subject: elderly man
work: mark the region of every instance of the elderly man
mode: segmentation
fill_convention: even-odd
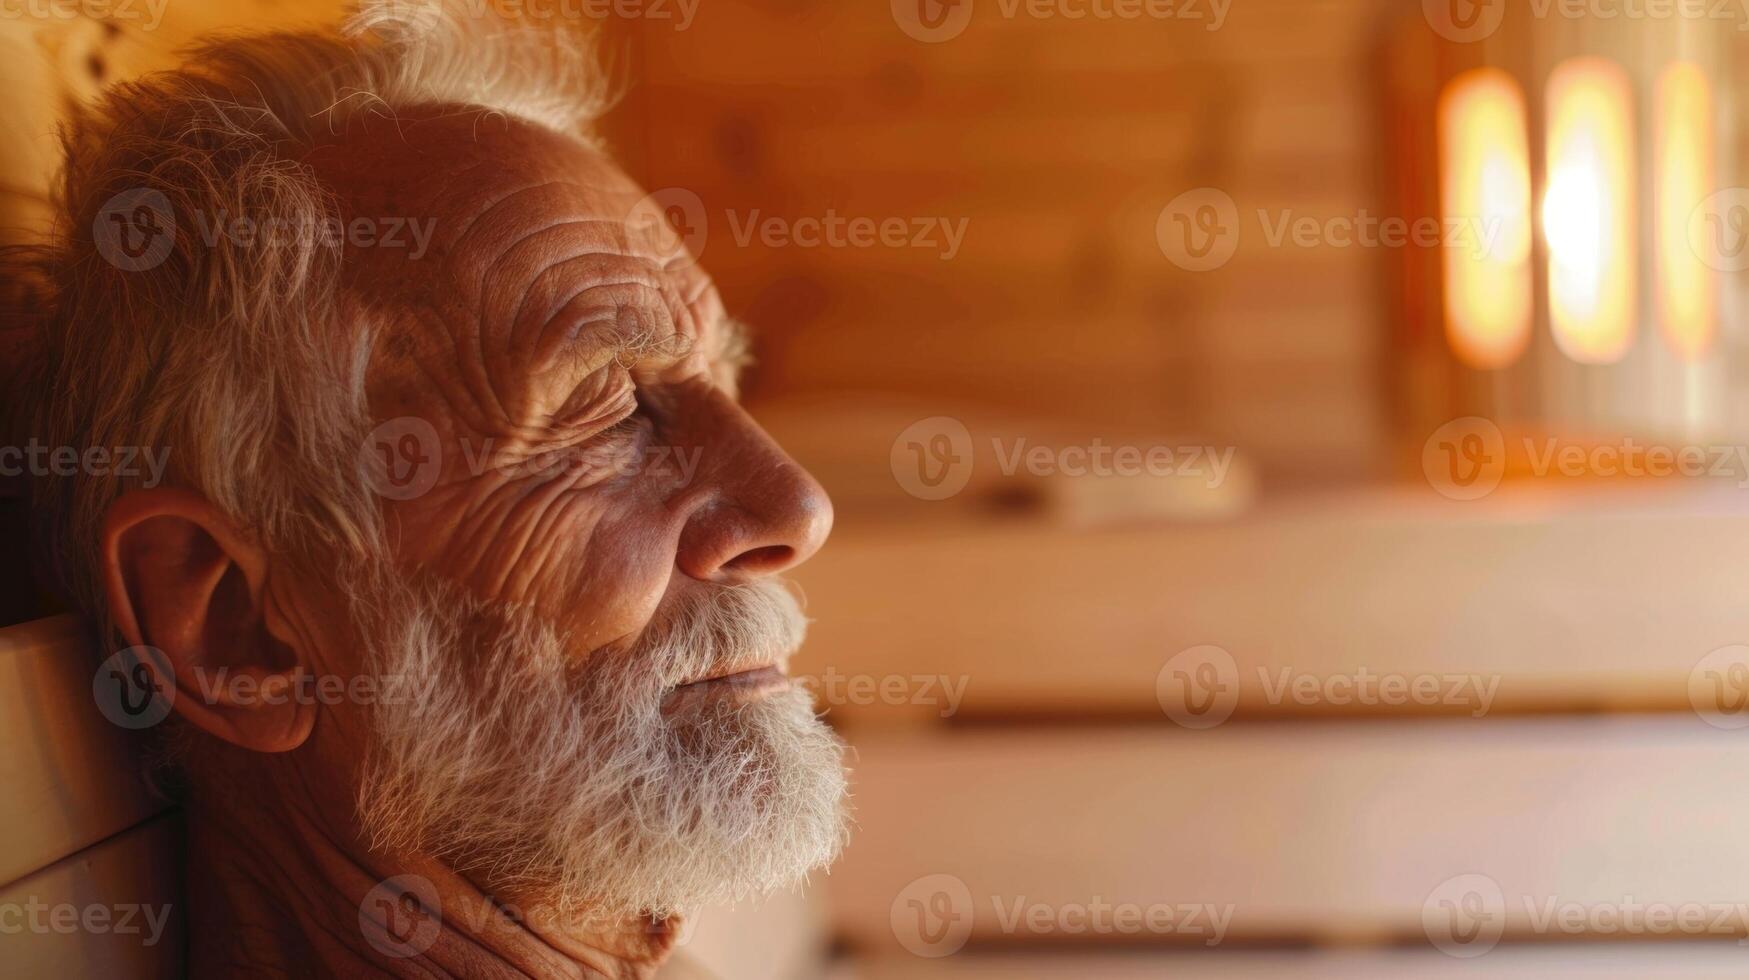
[[[834,858],[844,839],[841,746],[784,671],[805,622],[779,576],[821,547],[833,517],[824,492],[735,403],[741,340],[714,289],[649,201],[596,147],[588,130],[604,94],[585,47],[566,34],[394,2],[364,10],[345,32],[226,38],[193,51],[182,69],[115,87],[68,130],[59,233],[47,248],[10,255],[12,283],[35,284],[38,341],[25,377],[23,430],[45,446],[136,447],[164,464],[39,474],[31,492],[48,570],[116,652],[94,686],[111,717],[154,734],[187,814],[193,975],[648,976],[672,950],[684,909],[787,887]]]

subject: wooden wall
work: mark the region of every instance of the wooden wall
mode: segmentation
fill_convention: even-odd
[[[941,43],[922,43],[901,30],[889,3],[705,0],[688,30],[649,21],[626,33],[633,93],[617,119],[617,144],[649,188],[684,187],[697,195],[711,219],[703,261],[761,337],[755,399],[845,410],[876,394],[896,421],[973,409],[1181,434],[1239,446],[1272,470],[1364,469],[1374,457],[1382,426],[1376,360],[1381,329],[1380,255],[1364,248],[1265,248],[1256,209],[1325,217],[1378,209],[1375,58],[1386,0],[1264,0],[1232,4],[1217,31],[1207,1],[1186,7],[1206,19],[1125,21],[1006,18],[998,0],[980,0],[962,34]],[[787,217],[839,215],[966,220],[965,247],[950,261],[927,249],[738,246],[727,215],[754,211]],[[1166,259],[1154,234],[1161,211],[1180,192],[1209,185],[1230,194],[1244,219],[1240,249],[1224,269],[1187,272]]]

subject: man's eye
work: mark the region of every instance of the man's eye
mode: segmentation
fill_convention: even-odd
[[[654,419],[649,404],[641,390],[633,390],[634,402],[630,410],[616,422],[601,431],[598,438],[609,439],[628,437],[652,431],[654,427]]]
[[[599,437],[607,439],[633,435],[648,427],[649,421],[645,415],[642,406],[638,406],[618,421],[604,429],[600,432]]]

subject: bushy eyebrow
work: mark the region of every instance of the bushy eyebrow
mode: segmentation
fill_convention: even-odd
[[[658,357],[680,359],[696,350],[694,341],[671,334],[662,335],[645,325],[628,327],[617,326],[610,328],[604,342],[605,349],[611,357],[623,364],[645,358]],[[726,315],[714,326],[714,350],[708,353],[712,368],[727,371],[731,380],[738,380],[740,373],[753,362],[750,327],[743,321]]]

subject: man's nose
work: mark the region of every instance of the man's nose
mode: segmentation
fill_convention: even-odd
[[[702,501],[682,531],[677,561],[682,572],[698,580],[729,584],[783,572],[807,560],[824,544],[833,524],[833,508],[828,495],[810,473],[792,459],[737,405],[724,398],[718,405],[725,413],[714,438],[703,444],[697,478],[705,483]]]

